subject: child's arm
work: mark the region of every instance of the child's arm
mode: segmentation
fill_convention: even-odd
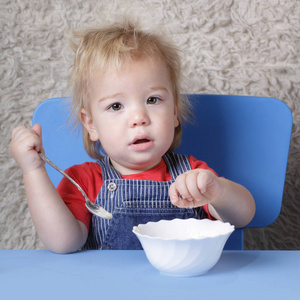
[[[88,235],[88,231],[85,225],[81,222],[76,220],[63,201],[55,188],[47,174],[44,163],[39,157],[38,152],[43,150],[41,129],[40,125],[36,124],[30,129],[23,126],[13,129],[12,138],[10,145],[10,150],[12,155],[20,167],[23,173],[24,183],[30,212],[37,232],[41,240],[48,249],[57,253],[67,253],[75,251],[84,245]]]
[[[211,170],[196,169],[187,172],[180,175],[171,186],[169,191],[171,202],[178,207],[198,207],[209,203],[209,210],[212,216],[225,222],[229,222],[239,228],[247,225],[252,219],[255,213],[255,202],[250,192],[242,186],[227,179],[217,177]]]

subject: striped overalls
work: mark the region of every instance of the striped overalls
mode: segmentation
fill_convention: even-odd
[[[111,166],[108,155],[98,162],[102,170],[103,184],[97,197],[96,202],[108,211],[113,213],[113,217],[110,221],[93,215],[87,242],[83,249],[142,249],[140,242],[132,232],[133,226],[140,224],[144,224],[150,221],[157,221],[162,219],[169,220],[176,218],[184,219],[191,218],[204,218],[204,212],[202,207],[196,209],[190,208],[179,208],[175,206],[170,202],[168,192],[170,186],[177,176],[191,169],[188,156],[176,154],[167,154],[163,156],[173,180],[163,182],[158,181],[127,179],[122,179],[120,174]]]

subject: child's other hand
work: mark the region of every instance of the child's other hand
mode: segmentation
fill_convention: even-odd
[[[195,207],[203,206],[203,205],[214,202],[215,200],[220,198],[223,194],[224,190],[224,186],[222,182],[212,171],[203,169],[196,169],[184,173],[178,176],[175,181],[170,187],[169,192],[171,202],[175,205],[182,208]]]
[[[41,126],[38,124],[36,124],[30,129],[24,126],[17,127],[13,130],[12,134],[12,138],[10,144],[10,151],[13,157],[21,168],[23,173],[28,173],[33,170],[44,167],[44,162],[39,158],[38,152],[43,151],[42,138]]]

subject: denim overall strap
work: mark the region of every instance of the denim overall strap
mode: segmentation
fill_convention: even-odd
[[[190,163],[187,155],[181,155],[172,153],[168,153],[163,156],[163,158],[165,161],[167,165],[169,171],[171,175],[173,181],[181,174],[191,169]]]
[[[102,170],[103,184],[101,189],[95,201],[107,210],[113,213],[113,218],[108,220],[95,216],[92,217],[92,222],[87,243],[83,249],[142,249],[138,240],[132,232],[133,226],[151,221],[157,221],[163,219],[170,219],[179,218],[183,219],[190,218],[204,218],[202,208],[198,210],[190,208],[179,208],[175,206],[170,202],[168,193],[171,183],[175,180],[178,175],[191,169],[188,157],[176,154],[167,154],[163,157],[171,174],[172,180],[164,182],[145,180],[122,179],[120,175],[111,165],[108,156],[98,162]]]

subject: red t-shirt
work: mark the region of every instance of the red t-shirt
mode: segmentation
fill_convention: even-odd
[[[94,162],[87,162],[80,165],[75,165],[67,169],[65,172],[78,183],[88,196],[90,200],[94,202],[102,186],[103,181],[102,178],[102,170],[98,163]],[[85,200],[79,190],[67,179],[63,178],[56,189],[67,206],[75,217],[77,219],[84,223],[89,230],[89,227],[92,215],[85,207]],[[150,180],[161,181],[168,181],[172,179],[170,173],[164,160],[162,159],[160,163],[153,168],[144,172],[130,175],[120,175],[124,179]],[[193,156],[189,156],[189,159],[192,169],[198,168],[211,170],[215,173],[212,169],[209,168],[205,162],[196,160]],[[204,205],[203,207],[208,219],[215,219],[209,214],[208,205]]]

